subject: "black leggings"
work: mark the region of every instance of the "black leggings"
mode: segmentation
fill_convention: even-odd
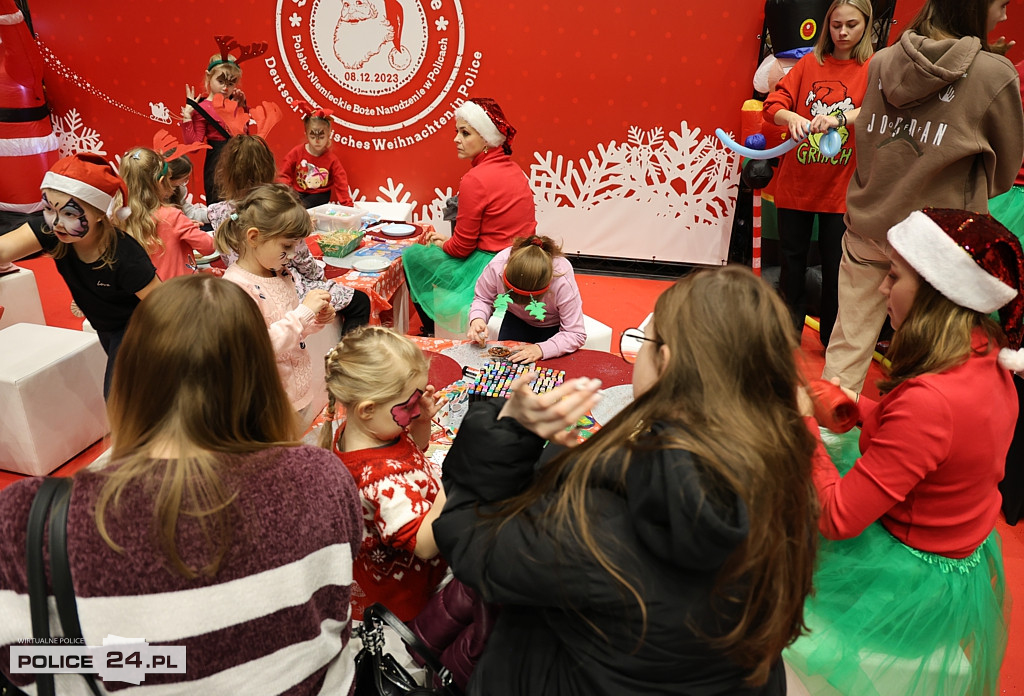
[[[359,327],[368,324],[371,312],[371,303],[367,294],[357,289],[355,289],[351,302],[344,308],[336,312],[337,316],[341,317],[343,321],[343,328],[342,333],[346,334]]]
[[[543,327],[532,325],[510,312],[506,312],[499,330],[498,340],[520,341],[535,344],[540,343],[551,338],[559,332],[560,325]]]
[[[331,191],[329,190],[317,193],[298,193],[300,199],[304,208],[308,209],[329,203]]]
[[[781,258],[780,290],[792,315],[794,326],[799,334],[802,330],[806,313],[805,280],[815,215],[818,217],[818,242],[821,261],[822,284],[821,288],[820,335],[823,345],[827,346],[835,321],[838,308],[838,284],[839,266],[842,256],[842,238],[845,232],[844,216],[840,213],[818,213],[781,208],[777,211]]]

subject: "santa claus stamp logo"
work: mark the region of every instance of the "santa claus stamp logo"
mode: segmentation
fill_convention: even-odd
[[[407,131],[431,133],[425,124],[440,125],[450,120],[453,109],[467,97],[479,71],[482,54],[466,52],[465,29],[460,0],[277,0],[277,28],[280,57],[270,56],[265,62],[279,91],[288,103],[300,99],[333,110],[337,122],[351,130],[369,134]],[[390,147],[378,138],[343,144],[390,149],[411,143],[402,138],[392,139]]]

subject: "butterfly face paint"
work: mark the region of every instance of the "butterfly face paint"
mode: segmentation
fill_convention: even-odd
[[[390,410],[392,417],[396,424],[403,428],[408,427],[413,420],[419,417],[421,412],[419,402],[424,392],[417,388],[407,401],[392,407]]]
[[[56,232],[68,236],[78,238],[86,236],[90,229],[90,224],[84,210],[75,199],[69,198],[59,209],[55,209],[44,192],[41,199],[44,205],[43,216],[44,221],[43,230],[49,232]]]

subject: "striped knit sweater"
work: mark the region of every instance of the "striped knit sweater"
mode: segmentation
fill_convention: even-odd
[[[82,471],[76,476],[69,513],[68,550],[85,644],[99,646],[108,634],[147,640],[151,644],[186,646],[186,674],[148,674],[140,685],[103,683],[108,691],[119,694],[347,694],[352,683],[354,653],[349,644],[349,612],[353,557],[358,551],[362,535],[361,506],[351,475],[331,452],[310,446],[270,449],[248,455],[226,455],[222,475],[229,489],[237,491],[233,545],[215,578],[187,579],[170,570],[152,535],[151,502],[139,487],[126,491],[119,508],[107,516],[107,529],[125,553],[116,553],[101,539],[92,516],[103,472]],[[26,521],[30,505],[41,479],[23,480],[0,492],[0,647],[0,668],[9,673],[9,644],[32,637],[25,569]],[[198,563],[205,545],[197,524],[183,516],[179,521],[178,548],[186,562]],[[79,675],[57,675],[59,694],[87,694],[85,682]],[[60,635],[58,619],[51,599],[51,633]]]

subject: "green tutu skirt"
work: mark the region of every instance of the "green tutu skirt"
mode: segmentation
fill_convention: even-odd
[[[989,211],[992,216],[1001,223],[1019,239],[1024,243],[1024,186],[1012,186],[1008,191],[989,200]]]
[[[996,530],[966,559],[954,559],[913,549],[901,543],[877,521],[854,539],[839,541],[822,540],[814,579],[815,593],[805,603],[805,620],[810,630],[783,653],[787,662],[812,694],[841,694],[851,696],[940,696],[997,694],[999,670],[1005,653],[1010,604],[1005,582],[1000,539]],[[831,436],[825,445],[842,473],[850,468],[858,456],[859,429],[841,436]]]
[[[468,313],[474,297],[476,282],[484,269],[497,253],[477,250],[465,258],[455,258],[444,252],[439,246],[415,244],[409,247],[403,253],[402,258],[411,297],[438,325],[453,333],[462,334],[468,330]]]

